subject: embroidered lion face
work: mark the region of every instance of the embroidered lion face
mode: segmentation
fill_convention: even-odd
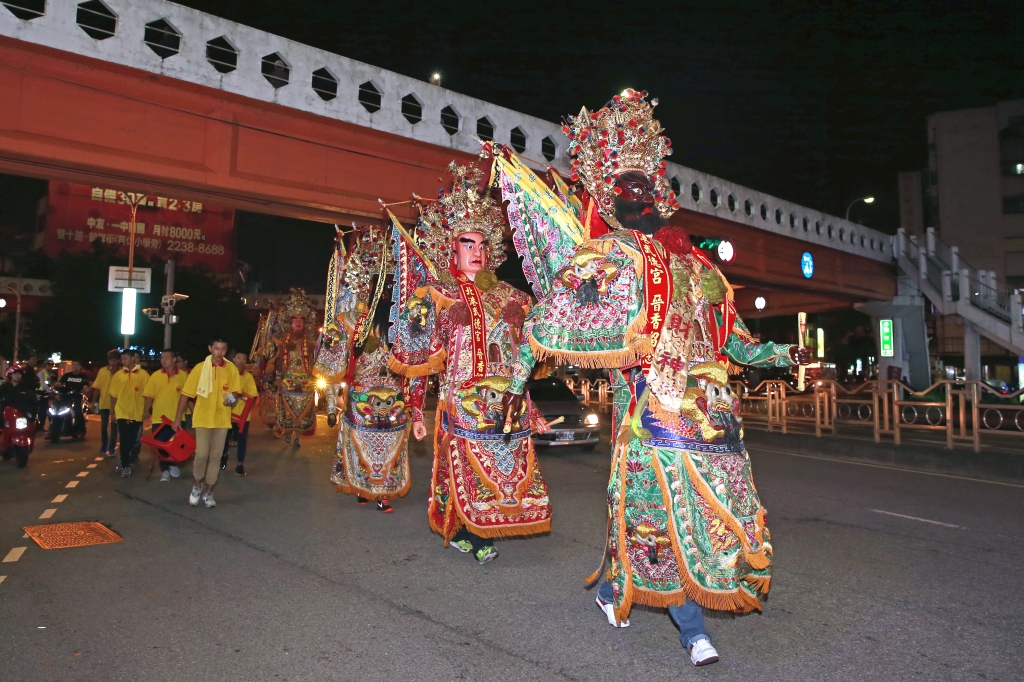
[[[494,376],[479,380],[472,386],[470,394],[462,398],[461,405],[466,414],[470,416],[475,422],[477,430],[489,429],[504,421],[504,417],[502,409],[502,398],[512,382],[507,377]]]

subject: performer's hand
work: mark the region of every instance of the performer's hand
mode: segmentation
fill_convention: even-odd
[[[512,426],[514,422],[521,412],[523,403],[523,395],[506,391],[502,399],[503,413],[505,417],[504,427],[508,427]]]
[[[789,356],[795,365],[808,365],[811,361],[811,350],[805,347],[801,348],[797,346],[792,346],[789,351]]]
[[[415,438],[419,441],[423,440],[427,435],[427,429],[422,421],[415,421],[413,425],[413,434]]]
[[[454,304],[447,309],[446,314],[454,327],[462,327],[471,325],[471,314],[469,308],[465,303],[460,301]]]
[[[172,430],[175,431],[175,432],[181,428],[181,422],[180,418],[176,418],[171,425]]]
[[[531,426],[533,431],[538,434],[550,433],[551,429],[548,425],[546,419],[541,415],[537,413],[536,417],[531,419]]]

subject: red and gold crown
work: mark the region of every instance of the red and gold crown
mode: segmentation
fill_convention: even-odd
[[[418,245],[429,259],[443,271],[447,271],[454,252],[453,242],[459,235],[474,232],[482,233],[488,244],[488,269],[493,270],[505,260],[503,240],[503,229],[504,219],[501,210],[486,192],[481,193],[480,186],[482,172],[477,166],[461,166],[453,161],[449,166],[449,172],[453,177],[452,188],[439,190],[437,202],[419,204],[421,213],[416,235]]]
[[[600,214],[611,227],[621,227],[614,215],[614,189],[617,178],[626,172],[640,172],[654,183],[654,193],[659,213],[667,219],[679,206],[665,176],[665,158],[672,153],[670,139],[660,134],[664,129],[653,116],[653,107],[657,105],[657,99],[647,100],[647,93],[628,89],[616,96],[606,107],[592,113],[584,107],[576,117],[568,117],[562,131],[571,139],[566,153],[572,160],[572,178],[581,182],[596,203]]]
[[[355,237],[355,243],[345,261],[344,287],[354,294],[357,303],[367,303],[372,293],[373,280],[381,271],[381,259],[384,259],[384,275],[394,274],[394,263],[390,249],[385,249],[387,236],[383,227],[369,225],[359,229]]]
[[[291,288],[288,296],[282,303],[278,311],[277,322],[283,332],[288,331],[291,318],[296,317],[304,317],[305,325],[305,331],[307,336],[315,334],[317,317],[316,308],[312,299],[308,297],[303,288]]]

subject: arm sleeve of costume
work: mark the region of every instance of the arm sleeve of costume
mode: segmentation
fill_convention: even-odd
[[[786,367],[794,364],[788,353],[793,344],[756,343],[740,317],[737,316],[733,325],[733,329],[727,339],[722,351],[729,359],[738,364],[759,367]]]
[[[389,365],[390,369],[397,374],[410,377],[431,375],[443,369],[446,352],[441,340],[439,325],[441,312],[433,294],[433,288],[421,287],[408,297],[407,304],[400,307],[395,323],[392,328],[393,335]]]
[[[545,308],[544,304],[540,303],[533,308],[523,327],[522,338],[519,348],[517,357],[513,366],[512,379],[509,389],[512,393],[520,394],[524,392],[525,383],[531,376],[536,360],[529,340],[532,335],[535,315],[542,314]]]
[[[409,406],[414,423],[423,421],[423,413],[422,409],[425,397],[426,378],[422,376],[407,379],[407,403]]]

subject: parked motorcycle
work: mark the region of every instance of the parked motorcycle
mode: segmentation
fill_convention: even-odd
[[[8,406],[3,408],[3,428],[0,432],[0,452],[4,461],[15,457],[18,468],[24,468],[27,464],[28,457],[33,448],[36,434],[36,420],[30,418],[23,412],[14,407]]]
[[[83,409],[81,394],[76,391],[66,389],[59,385],[51,393],[51,400],[48,410],[50,418],[49,438],[52,443],[58,443],[62,436],[68,436],[73,440],[84,439],[86,432],[86,422]]]

